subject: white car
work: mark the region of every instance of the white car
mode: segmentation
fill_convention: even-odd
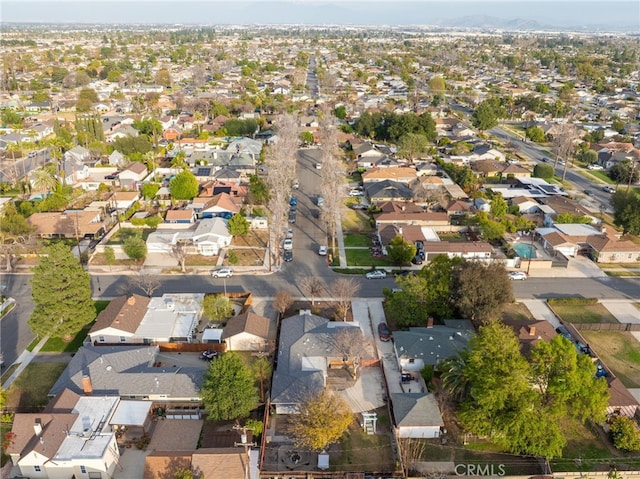
[[[525,272],[521,271],[513,271],[515,272],[510,272],[508,275],[511,280],[525,280],[527,279],[527,275]]]
[[[220,267],[222,268],[218,268],[211,271],[211,276],[215,278],[227,278],[233,276],[233,272],[232,268],[228,267]]]
[[[600,165],[596,164],[592,164],[587,167],[590,170],[604,170],[604,167]]]
[[[322,169],[322,164],[320,163],[316,163],[315,165],[315,169],[319,170]]]
[[[319,247],[318,254],[321,256],[326,256],[328,251],[328,250],[327,246],[322,245]]]
[[[284,240],[283,247],[284,250],[292,250],[293,248],[293,243],[292,239],[288,238]]]
[[[366,279],[382,279],[386,278],[386,272],[382,270],[372,270],[374,271],[370,271],[365,274]]]
[[[364,192],[361,191],[356,189],[350,190],[349,197],[359,197],[364,196]]]
[[[300,183],[299,185],[299,180],[295,179],[292,185],[292,187],[295,189],[299,189]]]

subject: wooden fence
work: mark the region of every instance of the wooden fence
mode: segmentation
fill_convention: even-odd
[[[572,323],[575,329],[579,330],[588,331],[640,331],[640,324],[628,323]]]

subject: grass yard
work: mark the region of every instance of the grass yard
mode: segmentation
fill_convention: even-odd
[[[20,411],[32,412],[46,405],[49,401],[47,394],[55,382],[67,366],[65,363],[30,363],[12,385],[7,392],[7,398],[6,407],[10,409],[16,409]]]
[[[185,267],[192,266],[213,266],[217,265],[218,260],[218,256],[187,255],[185,263]]]
[[[393,472],[395,463],[391,447],[391,441],[389,435],[380,433],[373,435],[368,435],[354,422],[350,427],[349,431],[343,436],[340,442],[340,457],[332,462],[331,470],[338,471],[345,470],[349,471],[358,470],[363,470],[379,472]]]
[[[607,171],[595,170],[589,170],[590,175],[595,177],[608,184],[614,184],[615,182],[610,178],[606,172]]]
[[[75,335],[72,341],[68,342],[63,341],[61,338],[52,337],[44,344],[41,350],[43,352],[76,352],[82,345],[87,335],[89,330],[95,321],[93,321],[79,330]],[[96,317],[100,312],[106,308],[110,301],[102,301],[95,301]]]
[[[344,236],[344,243],[345,247],[371,247],[372,243],[371,239],[368,235],[362,234],[348,234]]]
[[[142,238],[146,242],[148,236],[156,229],[143,228],[145,229],[125,228],[121,228],[109,239],[108,244],[110,245],[123,243],[128,238],[136,236]]]
[[[385,257],[377,258],[372,255],[368,249],[346,249],[345,252],[348,266],[361,266],[365,267],[376,266],[391,266],[391,264]]]
[[[343,231],[347,232],[356,233],[366,233],[372,231],[372,229],[367,216],[359,213],[360,212],[348,209],[343,209],[342,216],[342,227]]]
[[[100,266],[105,266],[108,264],[105,257],[104,253],[96,253],[92,256],[90,261],[91,265]],[[129,259],[117,259],[113,265],[114,266],[133,266],[140,265],[140,262],[135,260]]]
[[[622,382],[627,388],[636,388],[640,387],[640,344],[630,332],[618,331],[581,331],[581,333],[588,343],[590,347],[614,373]]]
[[[232,249],[227,251],[223,263],[226,266],[255,266],[263,264],[266,253],[264,249]],[[229,260],[232,256],[232,252],[238,260],[233,263]]]
[[[246,246],[251,247],[266,248],[268,242],[269,236],[268,228],[263,230],[250,230],[249,233],[243,236],[236,236],[233,238],[232,245],[235,246]]]
[[[528,308],[524,304],[520,303],[511,303],[504,306],[502,312],[501,320],[516,320],[518,321],[535,320]]]
[[[617,319],[600,303],[594,304],[567,305],[559,304],[555,304],[551,305],[553,310],[565,321],[573,323],[618,323]]]

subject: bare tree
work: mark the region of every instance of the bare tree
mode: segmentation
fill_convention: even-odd
[[[153,293],[161,286],[161,284],[159,276],[155,274],[151,274],[141,271],[137,273],[137,275],[129,278],[130,285],[129,290],[130,290],[136,287],[143,291],[148,297],[152,297]]]
[[[360,327],[348,327],[346,326],[342,328],[335,334],[326,336],[325,341],[333,350],[341,354],[345,365],[351,369],[352,378],[356,378],[362,359],[370,354],[371,343],[362,333]]]
[[[342,322],[347,320],[347,315],[351,307],[352,298],[357,295],[360,289],[359,283],[353,278],[342,277],[334,281],[331,286],[330,289],[335,302],[338,315],[342,318]]]
[[[576,142],[579,138],[579,134],[577,129],[573,123],[568,122],[563,124],[559,124],[553,138],[553,145],[552,149],[555,154],[554,168],[556,167],[560,159],[564,159],[564,166],[562,179],[565,179],[569,161],[575,150],[576,146]]]
[[[315,298],[320,295],[325,288],[325,286],[321,279],[315,276],[307,276],[302,278],[299,285],[301,289],[305,295],[311,298],[312,306],[313,308],[315,305]]]
[[[293,303],[293,299],[291,295],[288,291],[284,290],[279,290],[276,294],[273,301],[275,309],[279,312],[280,317],[282,317],[286,311]]]
[[[188,246],[186,242],[178,240],[176,244],[172,246],[172,254],[178,262],[180,266],[182,274],[186,272],[186,262],[188,251]]]
[[[405,477],[409,477],[414,474],[420,474],[415,467],[417,462],[422,462],[426,447],[426,443],[424,440],[412,438],[400,438],[398,441],[398,450]]]

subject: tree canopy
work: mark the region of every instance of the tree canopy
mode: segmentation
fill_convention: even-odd
[[[31,281],[34,310],[28,322],[33,332],[40,337],[48,335],[70,341],[75,333],[94,319],[96,315],[95,305],[91,297],[90,276],[74,256],[68,246],[62,243],[57,243],[45,248],[34,270],[34,274]]]
[[[496,107],[495,101],[491,100],[485,100],[479,104],[472,114],[472,124],[477,128],[481,130],[487,130],[492,128],[497,125],[499,117],[499,111]]]
[[[228,351],[218,358],[212,361],[206,373],[201,393],[204,406],[211,420],[231,420],[248,417],[250,413],[258,404],[258,391],[252,371],[244,362],[241,356],[232,351]]]
[[[387,246],[387,254],[389,259],[393,264],[401,266],[409,263],[416,256],[416,247],[412,243],[405,241],[401,236],[397,236],[391,240]]]
[[[199,186],[198,181],[194,174],[189,171],[182,171],[176,175],[173,179],[171,179],[169,187],[172,198],[179,200],[190,200],[197,196],[199,191]]]
[[[640,196],[633,190],[627,191],[619,188],[613,195],[611,201],[614,211],[614,221],[616,225],[622,227],[624,233],[629,233],[635,235],[640,235]]]
[[[344,401],[339,396],[328,390],[323,390],[319,394],[309,397],[299,406],[300,412],[293,426],[293,434],[298,445],[316,451],[321,451],[331,444],[339,440],[348,429],[353,420],[353,416]]]
[[[228,221],[229,233],[234,236],[244,236],[249,232],[250,228],[250,224],[248,220],[244,216],[240,214],[234,214]]]

